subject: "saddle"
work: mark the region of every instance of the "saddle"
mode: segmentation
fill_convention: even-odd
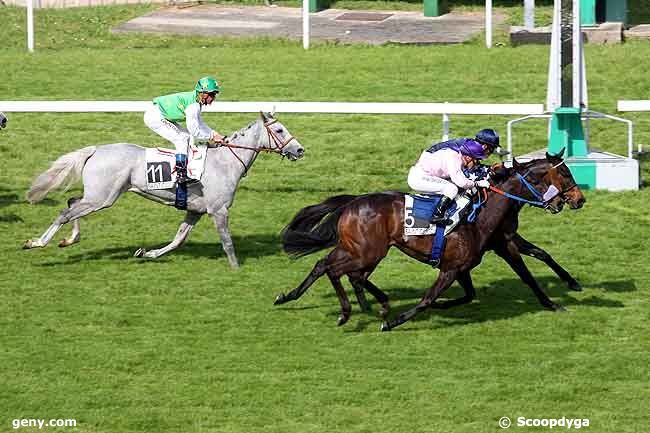
[[[161,148],[147,148],[145,156],[145,165],[147,184],[147,190],[154,190],[174,188],[176,182],[175,159],[176,150]],[[195,182],[200,181],[204,170],[207,153],[207,144],[195,144],[191,143],[188,148],[188,157],[187,174],[188,180]]]
[[[438,266],[444,247],[446,237],[459,223],[464,215],[463,211],[468,207],[472,200],[468,192],[458,196],[454,202],[449,206],[445,215],[450,224],[439,224],[435,225],[431,224],[431,217],[441,197],[440,195],[405,194],[404,219],[404,236],[418,236],[433,235],[431,256],[429,262],[433,266]]]
[[[436,226],[430,223],[431,217],[440,199],[441,195],[405,194],[405,201],[404,230],[404,235],[415,236],[433,235],[436,231]],[[461,213],[470,204],[472,200],[470,195],[466,193],[458,196],[454,202],[448,207],[446,215],[451,224],[447,225],[443,225],[445,235],[452,231],[458,224],[461,219]]]

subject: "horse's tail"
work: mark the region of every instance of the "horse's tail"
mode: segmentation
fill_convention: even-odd
[[[30,189],[27,193],[27,199],[31,204],[36,203],[43,199],[50,191],[65,184],[65,189],[69,188],[73,183],[80,179],[85,162],[95,153],[97,146],[89,146],[64,155],[60,157],[51,165],[49,169],[39,175],[33,182]]]
[[[302,257],[335,245],[338,240],[337,224],[344,207],[359,196],[353,195],[339,195],[327,199],[322,203],[306,207],[300,210],[288,225],[281,232],[283,249],[287,254],[294,258]]]

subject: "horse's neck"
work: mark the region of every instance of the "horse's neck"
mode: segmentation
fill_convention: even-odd
[[[230,164],[233,168],[234,172],[240,177],[244,175],[247,170],[251,167],[257,157],[258,152],[249,149],[259,149],[265,144],[261,141],[265,139],[260,122],[255,122],[250,128],[238,131],[229,138],[229,142],[236,146],[241,146],[244,148],[232,148],[224,147],[220,148],[222,153],[218,156],[222,159],[224,154],[230,160]]]
[[[477,220],[477,224],[480,229],[480,233],[484,235],[483,242],[487,242],[490,236],[497,230],[504,220],[510,213],[513,207],[518,210],[518,202],[494,192],[489,192],[489,198],[486,205],[486,208],[482,210]],[[497,186],[507,193],[519,196],[523,195],[523,185],[513,176],[512,176]]]

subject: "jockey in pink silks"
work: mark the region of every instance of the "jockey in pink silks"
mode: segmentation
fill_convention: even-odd
[[[441,199],[433,213],[431,222],[435,224],[446,220],[446,211],[448,207],[458,194],[459,189],[470,189],[474,187],[488,188],[490,185],[488,180],[471,181],[463,172],[463,168],[472,168],[478,160],[487,159],[499,145],[499,136],[493,129],[482,129],[475,138],[462,138],[439,143],[424,151],[417,162],[411,168],[408,175],[408,186],[416,192],[427,194],[441,194]]]

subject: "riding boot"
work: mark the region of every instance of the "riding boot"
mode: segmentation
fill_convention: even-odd
[[[431,220],[431,223],[435,225],[438,224],[448,225],[450,223],[446,216],[446,212],[448,208],[452,201],[451,199],[445,196],[442,196],[436,208],[434,209]]]
[[[176,154],[176,189],[175,206],[177,209],[184,210],[187,208],[187,157],[185,154]]]

